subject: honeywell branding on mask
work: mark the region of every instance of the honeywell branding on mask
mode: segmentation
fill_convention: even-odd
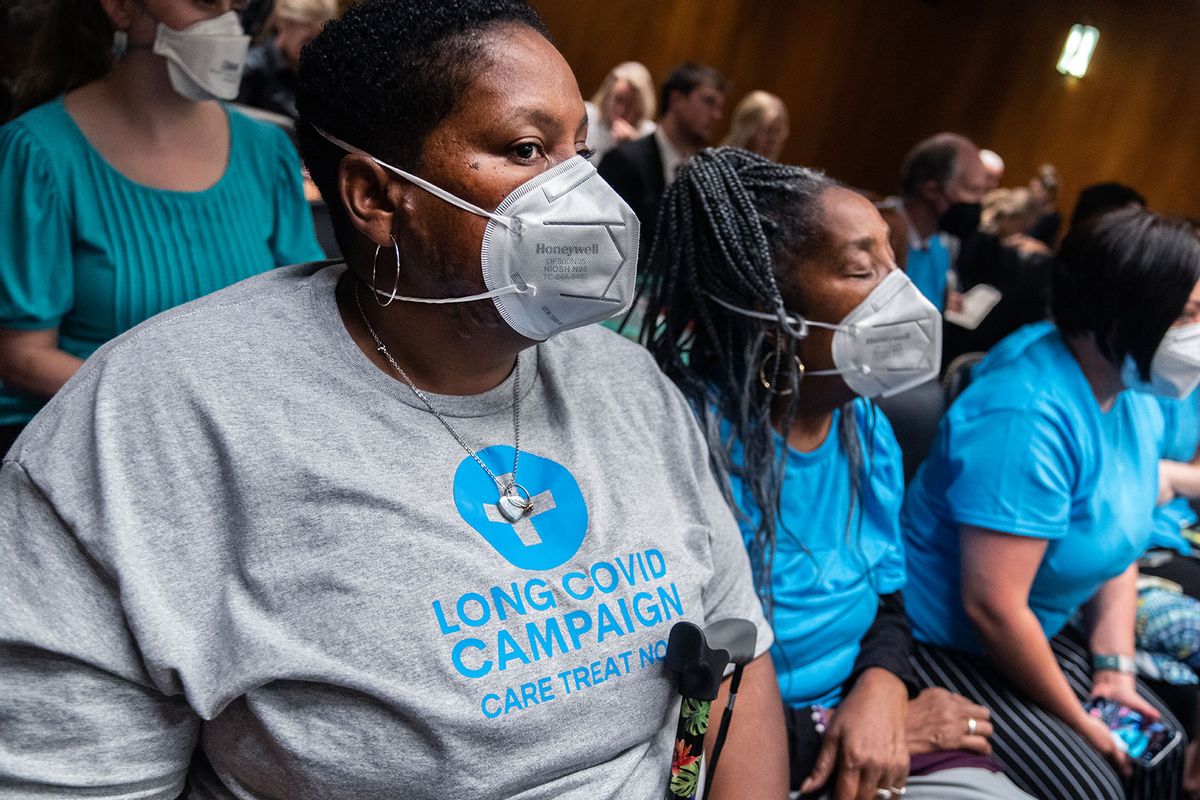
[[[535,249],[535,254],[540,257],[542,278],[566,280],[578,279],[582,280],[589,278],[591,258],[587,256],[597,256],[601,253],[599,244],[584,246],[538,244]]]

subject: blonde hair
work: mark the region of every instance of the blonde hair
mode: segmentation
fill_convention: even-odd
[[[757,90],[747,95],[737,106],[733,115],[730,132],[723,144],[744,148],[762,129],[777,119],[782,118],[786,127],[788,123],[788,115],[786,106],[780,98],[768,92]]]
[[[298,22],[321,25],[338,16],[339,10],[338,0],[277,0],[273,11],[274,18]]]
[[[1034,199],[1029,189],[1022,187],[1016,188],[997,188],[988,193],[983,199],[980,229],[985,233],[996,234],[1000,221],[1024,215],[1035,215],[1037,210],[1034,205]]]
[[[608,100],[617,82],[621,80],[627,81],[635,90],[641,101],[643,114],[641,119],[632,121],[635,126],[648,119],[652,120],[656,117],[657,108],[654,85],[649,71],[641,62],[629,61],[618,65],[610,71],[591,100],[592,104],[600,111],[601,115],[606,113]],[[612,120],[605,120],[607,124]]]

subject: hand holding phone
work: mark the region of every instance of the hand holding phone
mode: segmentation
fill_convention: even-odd
[[[1090,716],[1104,723],[1109,730],[1116,746],[1131,759],[1145,767],[1154,767],[1180,743],[1181,735],[1178,730],[1172,730],[1159,720],[1151,720],[1125,705],[1106,697],[1096,697],[1085,703],[1085,709]]]

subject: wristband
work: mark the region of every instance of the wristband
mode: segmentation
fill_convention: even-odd
[[[1133,658],[1127,655],[1113,654],[1092,654],[1092,661],[1093,671],[1113,671],[1125,674],[1136,675],[1136,666]]]

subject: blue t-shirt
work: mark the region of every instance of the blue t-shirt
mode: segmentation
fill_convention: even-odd
[[[851,517],[850,464],[837,435],[840,413],[836,411],[828,438],[815,450],[806,454],[789,448],[786,459],[772,571],[774,602],[772,625],[777,640],[771,650],[784,701],[793,706],[819,705],[834,706],[840,701],[844,682],[850,677],[862,639],[875,620],[880,595],[900,591],[906,579],[898,516],[903,494],[903,475],[900,448],[885,416],[861,398],[854,405],[862,462],[860,473],[861,497]],[[741,482],[735,478],[731,489],[741,511],[750,518],[740,522],[747,545],[752,541],[760,513]],[[736,464],[743,457],[737,444],[732,455]]]
[[[940,234],[935,234],[929,238],[925,249],[910,246],[905,269],[907,275],[927,299],[942,313],[945,309],[947,282],[947,274],[950,268],[950,255],[943,242]]]
[[[1165,435],[1162,459],[1189,463],[1194,459],[1200,446],[1200,388],[1183,399],[1157,398],[1163,415]],[[1152,547],[1171,549],[1186,555],[1191,553],[1191,547],[1181,534],[1183,529],[1196,523],[1197,516],[1186,497],[1175,497],[1168,503],[1158,507],[1155,512],[1151,543]]]
[[[59,98],[31,110],[0,128],[0,327],[15,330],[59,329],[59,348],[84,359],[105,342],[155,314],[276,266],[324,259],[303,192],[301,168],[295,149],[283,131],[228,110],[230,144],[228,165],[222,177],[208,189],[195,192],[168,191],[136,183],[109,165],[76,125]],[[27,423],[45,400],[0,386],[0,424]]]
[[[1162,439],[1162,417],[1154,397],[1139,392],[1121,391],[1108,413],[1102,413],[1084,373],[1051,322],[1025,326],[1001,342],[976,369],[972,382],[943,418],[931,453],[914,478],[901,514],[911,578],[904,593],[917,640],[977,653],[983,649],[962,605],[959,526],[969,525],[1015,535],[1050,540],[1033,583],[1028,602],[1049,638],[1057,634],[1075,612],[1105,581],[1122,573],[1147,548],[1157,492],[1157,465]]]

